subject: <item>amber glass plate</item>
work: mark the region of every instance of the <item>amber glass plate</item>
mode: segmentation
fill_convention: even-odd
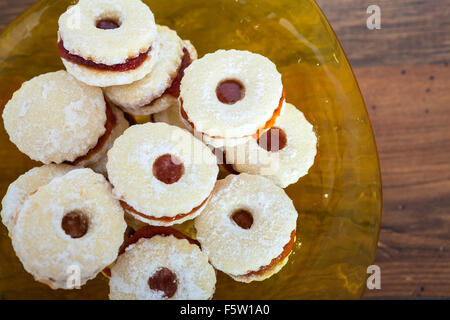
[[[265,55],[275,62],[282,73],[288,101],[296,105],[314,126],[319,140],[316,161],[309,174],[286,190],[299,212],[297,242],[287,265],[279,273],[266,281],[241,284],[219,272],[215,299],[315,299],[360,298],[365,290],[368,266],[374,262],[381,217],[381,184],[376,146],[365,106],[351,69],[336,37],[318,6],[311,0],[178,0],[164,1],[147,1],[158,22],[173,28],[185,39],[190,39],[198,49],[200,56],[218,49],[245,49]],[[64,0],[41,0],[5,29],[0,38],[0,104],[2,108],[22,82],[40,74],[64,68],[57,53],[57,20],[71,2]],[[105,299],[108,294],[108,281],[100,275],[86,284],[81,290],[69,291],[60,290],[54,291],[34,281],[31,275],[26,273],[14,253],[6,228],[0,226],[0,299],[24,298]],[[0,126],[0,196],[4,195],[9,184],[31,167],[38,165],[19,152],[9,140],[3,126]],[[181,228],[190,233],[193,229],[187,224]]]

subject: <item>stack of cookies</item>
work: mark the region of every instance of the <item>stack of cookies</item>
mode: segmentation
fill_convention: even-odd
[[[220,50],[198,59],[194,46],[168,27],[157,25],[150,9],[139,0],[80,0],[60,17],[57,43],[62,61],[67,71],[59,71],[38,76],[24,83],[7,104],[3,112],[4,126],[11,140],[24,154],[45,165],[30,170],[11,184],[2,202],[2,220],[8,229],[14,249],[24,267],[37,280],[55,289],[79,288],[102,271],[110,278],[110,299],[210,299],[214,295],[217,269],[239,282],[261,281],[277,273],[287,262],[295,242],[298,212],[283,189],[308,173],[316,155],[317,139],[312,126],[295,106],[287,103],[281,76],[274,64],[264,56],[246,51]],[[172,226],[194,219],[196,240],[176,230]],[[137,124],[136,117],[147,123]]]

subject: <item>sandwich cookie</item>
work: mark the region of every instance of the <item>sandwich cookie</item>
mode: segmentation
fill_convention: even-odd
[[[65,71],[59,71],[38,76],[24,83],[20,89],[15,92],[11,100],[7,103],[3,112],[3,117],[5,128],[11,140],[20,150],[32,159],[46,164],[68,162],[76,164],[82,162],[86,165],[92,163],[93,155],[102,149],[98,146],[107,141],[115,122],[115,117],[111,109],[106,103],[101,89],[89,86],[81,82]]]
[[[204,141],[214,147],[231,146],[241,144],[253,137],[257,138],[273,126],[276,120],[281,113],[285,102],[284,91],[280,74],[273,63],[263,56],[246,51],[230,50],[220,50],[214,53],[206,55],[200,59],[195,61],[185,70],[185,74],[181,82],[180,110],[184,123],[190,130],[194,130],[202,134]]]
[[[264,177],[249,175],[244,173],[239,175],[229,175],[225,179],[218,181],[210,201],[203,212],[195,221],[195,228],[197,232],[197,240],[201,243],[202,249],[208,256],[211,263],[215,268],[227,274],[237,281],[244,282],[259,281],[267,279],[279,271],[287,262],[295,241],[297,212],[292,202],[283,190]]]
[[[55,178],[48,184],[39,188],[25,203],[18,216],[12,235],[12,241],[14,249],[25,269],[38,281],[48,285],[52,288],[71,289],[70,272],[76,271],[79,276],[79,283],[74,285],[81,286],[94,277],[117,258],[119,249],[124,239],[124,234],[126,227],[123,210],[118,201],[113,198],[110,185],[102,175],[94,173],[91,169],[75,169],[63,176]]]
[[[161,234],[147,229],[151,233],[145,237],[141,237],[134,243],[128,246],[118,258],[111,270],[110,289],[109,299],[114,300],[203,300],[211,299],[215,290],[216,278],[215,269],[208,263],[208,258],[197,245],[167,230],[161,230]],[[141,232],[140,229],[133,238]]]
[[[47,184],[57,177],[61,177],[70,171],[76,168],[72,166],[63,164],[58,165],[50,164],[34,168],[23,174],[10,185],[2,201],[2,207],[1,216],[3,224],[6,226],[10,234],[12,233],[18,215],[28,197],[42,186]]]
[[[103,87],[128,84],[141,79],[151,72],[158,60],[159,52],[159,45],[157,31],[153,13],[141,0],[81,0],[75,5],[70,7],[59,19],[58,43],[59,53],[67,70],[78,79],[89,85]]]
[[[291,104],[286,104],[285,111],[277,120],[276,125],[266,132],[258,139],[251,139],[245,144],[226,149],[227,160],[233,164],[233,168],[239,172],[245,172],[250,174],[263,175],[272,180],[279,186],[284,188],[291,184],[296,183],[299,179],[307,174],[314,162],[317,151],[317,139],[313,127],[305,118],[303,114],[296,107]]]
[[[150,74],[149,74],[141,80],[128,85],[107,87],[104,91],[108,99],[119,106],[124,110],[134,115],[147,115],[156,113],[164,110],[173,105],[178,105],[177,99],[179,95],[180,87],[180,81],[184,74],[184,70],[191,64],[193,58],[197,58],[195,49],[190,42],[185,42],[178,37],[177,33],[167,27],[157,25],[160,44],[160,58]]]
[[[114,187],[114,192],[125,210],[135,218],[151,225],[161,225],[165,226],[182,223],[199,215],[205,206],[214,187],[217,178],[218,168],[216,159],[208,147],[185,130],[162,123],[149,123],[141,125],[135,125],[126,130],[124,134],[116,140],[113,147],[108,153],[107,171],[109,179]]]

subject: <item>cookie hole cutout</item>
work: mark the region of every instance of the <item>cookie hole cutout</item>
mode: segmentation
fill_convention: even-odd
[[[182,162],[176,157],[170,154],[166,154],[157,158],[153,164],[153,175],[160,181],[166,184],[172,184],[180,180],[183,175],[185,170]]]
[[[243,229],[250,229],[253,224],[254,219],[253,218],[252,214],[248,211],[243,209],[239,209],[234,212],[231,216],[231,218],[237,225]]]
[[[61,225],[62,228],[65,232],[69,236],[74,239],[82,238],[87,232],[89,228],[89,222],[88,218],[85,214],[80,211],[72,211],[66,214],[65,214],[62,220]]]
[[[176,275],[172,271],[167,268],[159,268],[148,280],[148,285],[151,290],[160,291],[164,293],[164,298],[169,298],[173,297],[177,290],[178,286],[178,281]]]
[[[280,128],[276,127],[272,127],[272,128],[265,132],[257,141],[259,146],[267,151],[272,152],[277,152],[285,148],[287,144],[287,136],[284,130]]]
[[[228,80],[221,81],[218,85],[216,89],[216,94],[219,101],[225,104],[231,105],[241,100],[245,97],[245,88],[243,84],[239,81],[234,79],[226,79]]]
[[[107,30],[111,30],[120,28],[122,24],[121,19],[116,16],[118,15],[110,14],[105,14],[105,15],[96,20],[96,26],[98,29]]]

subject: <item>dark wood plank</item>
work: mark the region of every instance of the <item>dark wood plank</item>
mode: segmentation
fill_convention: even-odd
[[[384,203],[382,225],[376,262],[381,267],[382,277],[382,291],[368,291],[365,297],[450,297],[450,107],[450,70],[447,65],[443,65],[399,67],[379,67],[357,68],[355,72],[365,98],[376,136],[382,171]]]
[[[364,66],[417,64],[418,65],[434,63],[448,62],[450,57],[450,0],[428,0],[424,1],[410,0],[379,0],[375,1],[359,0],[316,0],[326,15],[337,34],[351,62],[354,67]],[[372,4],[377,4],[381,9],[381,30],[367,30],[366,21],[369,16],[366,12],[367,7]]]

